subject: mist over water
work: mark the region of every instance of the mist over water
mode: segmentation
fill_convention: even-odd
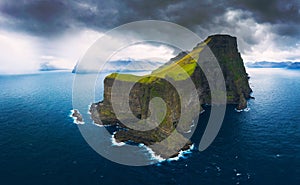
[[[129,167],[114,163],[98,155],[85,141],[81,135],[77,126],[69,116],[72,105],[72,85],[74,74],[68,73],[44,73],[32,75],[0,76],[0,84],[2,91],[0,91],[0,178],[1,184],[112,184],[120,183],[125,184],[254,184],[297,184],[300,180],[299,174],[300,158],[300,71],[277,69],[246,69],[250,76],[250,83],[256,99],[249,101],[250,111],[238,113],[234,111],[235,106],[228,106],[224,122],[216,139],[210,147],[202,153],[195,150],[176,161],[167,161],[157,164],[144,167]],[[200,139],[209,116],[209,108],[200,117],[198,126],[192,139],[196,147]],[[95,102],[101,100],[103,89],[101,75],[97,83]],[[150,159],[149,153],[145,150],[137,150],[136,154]],[[95,77],[92,75],[82,75],[88,79]],[[111,142],[111,137],[106,140],[98,142]],[[97,127],[101,132],[102,127]]]

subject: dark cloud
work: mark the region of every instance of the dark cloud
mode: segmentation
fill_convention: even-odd
[[[55,1],[3,1],[0,8],[2,14],[6,16],[10,19],[9,22],[10,24],[26,31],[37,33],[44,33],[46,34],[58,32],[66,29],[71,25],[69,24],[70,18],[70,9],[68,8],[68,4],[63,1],[53,0]]]
[[[300,3],[299,0],[235,0],[230,3],[231,7],[239,8],[252,12],[255,17],[257,21],[261,22],[280,23],[286,23],[291,22],[296,23],[300,23],[300,15],[299,11],[300,7]]]
[[[203,0],[199,1],[193,0],[167,0],[163,1],[135,0],[125,0],[121,1],[115,0],[108,1],[86,0],[76,0],[72,1],[60,0],[29,0],[25,1],[13,0],[3,0],[0,4],[0,8],[1,14],[11,21],[8,25],[1,25],[2,27],[7,26],[45,36],[59,34],[69,29],[84,27],[103,30],[107,30],[128,22],[147,19],[154,19],[171,21],[187,27],[196,32],[199,25],[203,28],[208,28],[213,32],[214,27],[217,27],[216,22],[216,18],[224,16],[228,10],[232,10],[241,9],[249,14],[241,14],[240,21],[250,16],[260,23],[267,23],[276,25],[274,32],[292,37],[298,37],[300,32],[299,26],[300,24],[300,5],[299,0],[213,0]],[[218,21],[224,27],[236,26],[235,24],[224,21]]]
[[[296,37],[299,36],[300,38],[299,32],[300,34],[300,27],[299,25],[295,23],[296,24],[290,23],[292,24],[282,24],[274,25],[275,31],[274,29],[275,33],[276,33],[280,35],[288,35],[292,37]]]

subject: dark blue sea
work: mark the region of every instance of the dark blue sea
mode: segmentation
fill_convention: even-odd
[[[234,106],[227,106],[225,119],[218,135],[210,147],[202,152],[194,150],[183,158],[173,161],[167,161],[157,164],[140,167],[133,167],[121,165],[110,161],[102,157],[89,146],[81,135],[78,127],[69,116],[72,105],[72,86],[74,75],[68,72],[52,72],[28,75],[0,76],[0,185],[48,185],[69,185],[94,184],[105,185],[119,184],[124,185],[177,184],[186,185],[190,184],[205,185],[259,184],[264,185],[295,185],[300,183],[300,71],[279,69],[248,69],[251,85],[255,99],[249,101],[250,111],[238,113],[234,111]],[[203,131],[200,125],[192,139],[196,143],[201,138]],[[209,118],[209,110],[200,116],[201,123]],[[102,99],[101,92],[96,100]]]

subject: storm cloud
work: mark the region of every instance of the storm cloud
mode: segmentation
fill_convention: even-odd
[[[20,32],[44,39],[54,38],[55,39],[59,38],[63,35],[81,30],[93,30],[97,32],[102,33],[117,26],[133,21],[146,20],[152,19],[170,21],[186,27],[197,33],[202,38],[215,33],[224,33],[233,35],[238,37],[239,47],[243,55],[246,60],[275,60],[271,56],[276,50],[284,52],[278,56],[278,60],[284,60],[289,58],[300,59],[300,54],[289,57],[288,51],[299,53],[300,35],[300,0],[196,0],[166,0],[162,1],[134,0],[114,0],[108,1],[100,0],[29,0],[25,1],[15,0],[0,0],[0,29],[7,31]],[[264,50],[264,53],[258,53],[258,49]],[[251,57],[255,54],[257,58]]]
[[[71,28],[83,26],[102,30],[110,29],[128,22],[147,19],[156,19],[170,21],[174,22],[193,30],[198,25],[208,26],[213,24],[213,20],[218,17],[223,16],[230,9],[234,10],[238,9],[249,12],[254,19],[259,23],[268,23],[278,25],[276,31],[280,34],[290,36],[299,36],[300,14],[300,2],[297,0],[250,0],[213,0],[203,0],[199,1],[189,0],[171,0],[159,1],[137,0],[127,0],[119,1],[115,0],[109,1],[83,0],[66,1],[64,0],[29,0],[25,1],[13,0],[3,0],[0,4],[0,10],[2,15],[10,19],[9,26],[14,26],[32,32],[39,34],[57,34]]]

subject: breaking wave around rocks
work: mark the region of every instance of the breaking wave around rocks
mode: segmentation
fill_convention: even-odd
[[[79,125],[85,124],[85,122],[81,121],[78,120],[76,116],[73,116],[75,112],[75,111],[73,108],[70,112],[72,113],[69,114],[69,118],[70,116],[73,120],[73,123]]]
[[[151,148],[147,146],[142,143],[141,142],[138,146],[141,148],[142,148],[147,152],[150,154],[150,159],[154,161],[161,162],[165,161],[167,159],[162,158],[161,156],[156,154]]]
[[[117,142],[114,136],[115,136],[116,132],[115,131],[112,135],[111,139],[112,143],[112,146],[123,146],[127,144],[123,142]]]
[[[248,106],[247,108],[239,110],[235,108],[235,111],[239,113],[242,112],[249,112],[250,110],[250,108]]]
[[[192,153],[192,150],[196,149],[195,148],[194,144],[192,144],[188,150],[181,150],[177,156],[175,157],[173,157],[166,160],[169,161],[177,161],[181,159],[185,159],[188,157],[185,155],[188,155]]]
[[[187,155],[191,154],[195,147],[193,143],[188,150],[181,150],[178,154],[177,156],[170,158],[166,159],[157,154],[149,147],[142,143],[139,143],[138,146],[139,148],[143,149],[143,151],[147,152],[150,156],[150,160],[161,163],[162,162],[168,161],[169,162],[174,161],[178,161],[178,160],[187,158]],[[121,147],[125,145],[127,144],[124,142],[117,142],[114,136],[115,136],[116,132],[114,132],[111,138],[112,146],[116,146]]]
[[[156,154],[151,148],[143,144],[139,144],[139,147],[144,148],[150,155],[151,160],[157,161],[161,163],[162,162],[169,161],[167,162],[177,161],[181,159],[184,159],[188,157],[185,155],[191,154],[194,149],[194,144],[190,146],[191,147],[187,150],[181,150],[177,156],[170,158],[166,159],[162,157],[161,156]]]

